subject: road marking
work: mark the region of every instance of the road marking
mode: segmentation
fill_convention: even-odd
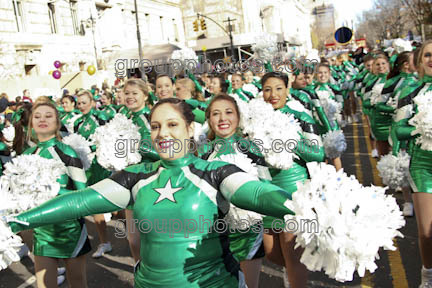
[[[402,288],[409,287],[406,277],[406,272],[403,265],[397,241],[395,238],[393,241],[396,248],[395,252],[390,250],[387,251],[391,273],[393,286],[395,288]],[[384,186],[378,172],[376,168],[377,159],[372,158],[369,154],[369,160],[372,166],[372,170],[373,182],[375,186]],[[370,153],[371,150],[371,144],[368,136],[366,139],[367,148]],[[365,136],[366,134],[367,136],[369,132],[366,125],[363,126]]]
[[[34,275],[29,278],[23,283],[19,286],[16,288],[25,288],[30,286],[36,282],[36,278]]]
[[[363,125],[363,121],[361,121],[357,123],[353,123],[353,128],[354,148],[355,162],[356,172],[356,176],[359,182],[363,184],[364,178],[361,163],[360,157],[366,154],[367,156],[370,154],[366,153],[360,153],[360,147],[359,138],[366,138],[364,134],[359,136],[359,125]],[[361,278],[361,287],[364,288],[372,288],[373,286],[373,275],[368,271],[366,271],[364,277]]]

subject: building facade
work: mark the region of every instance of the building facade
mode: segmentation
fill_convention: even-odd
[[[183,18],[188,46],[193,48],[197,51],[207,50],[207,53],[218,52],[222,56],[230,55],[230,39],[228,35],[228,18],[236,20],[232,22],[233,28],[233,43],[237,59],[250,57],[252,53],[250,48],[263,33],[273,34],[277,37],[281,52],[297,52],[303,54],[312,48],[310,36],[310,24],[311,16],[310,11],[303,6],[302,1],[296,0],[234,0],[228,1],[206,0],[182,0]],[[197,18],[197,13],[203,14],[212,20],[206,19],[207,30],[194,31],[193,23]]]
[[[134,49],[138,52],[137,31],[134,0],[4,0],[0,0],[0,80],[28,79],[32,77],[37,80],[34,85],[41,84],[39,77],[47,78],[45,85],[60,87],[81,71],[90,65],[98,66],[99,70],[107,70],[111,72],[103,77],[114,78],[112,61],[113,55],[121,55],[123,50]],[[172,44],[179,45],[185,42],[180,0],[163,1],[159,0],[137,0],[139,27],[143,46]],[[63,77],[54,86],[53,78],[48,74],[56,69],[53,64],[57,60],[63,64],[59,69]],[[95,82],[102,82],[98,78]],[[87,82],[82,85],[87,86]]]

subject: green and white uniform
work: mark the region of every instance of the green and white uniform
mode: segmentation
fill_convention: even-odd
[[[306,165],[307,162],[323,162],[325,158],[325,152],[321,144],[315,146],[311,140],[320,138],[316,127],[314,123],[308,123],[308,122],[298,118],[298,111],[296,112],[287,106],[286,106],[278,110],[285,114],[291,113],[301,123],[302,129],[306,129],[301,137],[303,141],[299,141],[295,152],[299,157],[301,159],[295,159],[292,167],[287,170],[283,170],[275,168],[269,168],[270,174],[272,179],[271,183],[272,183],[282,188],[290,193],[297,191],[297,182],[299,181],[303,182],[310,177],[309,176]],[[284,227],[278,227],[279,222],[275,218],[267,216],[263,220],[265,229],[279,229]],[[319,140],[318,143],[322,143]],[[303,140],[307,139],[307,141]]]
[[[411,160],[409,169],[410,173],[410,185],[414,192],[423,192],[432,193],[432,151],[428,151],[421,149],[419,144],[415,144],[416,135],[412,136],[411,133],[416,128],[408,124],[408,121],[418,112],[414,100],[417,95],[432,91],[432,76],[424,76],[423,79],[404,88],[398,101],[398,107],[395,119],[396,125],[395,127],[397,136],[400,141],[409,140],[408,152],[411,156]]]
[[[263,155],[260,153],[259,148],[250,141],[241,137],[240,135],[234,133],[234,135],[226,139],[216,136],[215,140],[204,146],[200,154],[202,159],[213,161],[222,155],[235,154],[241,153],[247,156],[257,168],[260,180],[268,182],[271,180],[270,174],[265,162]],[[230,248],[233,254],[239,262],[263,257],[265,256],[263,242],[263,232],[262,225],[258,223],[248,223],[251,227],[246,228],[242,231],[238,225],[234,225],[236,230],[229,234]],[[249,219],[245,219],[244,220],[249,221]]]
[[[80,218],[42,226],[34,229],[33,233],[34,255],[58,258],[74,258],[85,254],[91,251],[91,248],[84,219]],[[47,141],[38,143],[37,146],[27,149],[23,154],[29,155],[36,154],[44,158],[61,160],[67,168],[67,173],[60,176],[58,180],[61,188],[59,194],[67,193],[67,190],[76,190],[85,188],[87,179],[81,161],[74,150],[54,137]]]
[[[65,194],[27,212],[18,215],[17,219],[30,223],[29,228],[15,222],[9,223],[14,232],[50,223],[56,223],[84,216],[120,210],[133,203],[134,214],[141,236],[141,261],[135,273],[135,288],[152,287],[179,288],[246,287],[238,262],[230,251],[228,236],[220,220],[227,214],[230,202],[240,208],[280,218],[291,212],[284,204],[291,197],[289,193],[274,185],[262,182],[239,169],[236,165],[218,161],[209,162],[189,154],[175,160],[163,160],[150,164],[146,163],[131,166],[86,189]]]
[[[74,126],[74,132],[79,134],[88,140],[91,135],[95,132],[96,128],[105,124],[110,120],[104,112],[96,110],[92,108],[88,113],[83,115],[75,121]],[[101,180],[110,176],[111,172],[103,168],[97,161],[97,157],[94,157],[93,161],[90,167],[86,172],[89,186]],[[96,146],[91,146],[92,151],[96,151]]]

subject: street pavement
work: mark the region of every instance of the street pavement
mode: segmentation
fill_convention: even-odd
[[[322,272],[309,273],[308,287],[368,287],[391,288],[418,287],[420,283],[420,274],[421,264],[418,247],[415,217],[410,217],[406,218],[406,225],[401,231],[404,235],[403,239],[395,239],[398,249],[394,251],[380,251],[377,263],[378,269],[372,274],[367,274],[361,279],[357,274],[352,282],[340,283],[330,279]],[[114,250],[100,259],[92,259],[89,253],[87,260],[87,275],[89,288],[102,288],[133,287],[133,262],[126,239],[121,239],[114,236],[116,219],[108,222],[108,234]],[[348,143],[348,147],[342,158],[344,170],[349,174],[355,174],[359,181],[365,185],[382,185],[376,169],[376,159],[369,156],[370,144],[367,132],[366,120],[362,118],[359,122],[345,126],[344,131]],[[0,288],[15,288],[36,287],[34,272],[33,255],[13,264],[6,270],[0,272]],[[277,288],[284,287],[282,268],[265,260],[260,278],[260,287],[267,288]],[[94,251],[98,244],[95,227],[91,217],[86,217],[88,230],[91,236],[91,243]],[[387,191],[396,197],[399,204],[403,203],[402,194]],[[25,240],[31,242],[31,233],[25,233]],[[66,282],[60,287],[64,288],[68,286]]]

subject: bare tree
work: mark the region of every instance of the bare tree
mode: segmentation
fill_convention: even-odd
[[[412,0],[376,0],[373,8],[368,11],[364,11],[358,25],[357,31],[357,35],[366,35],[367,39],[374,42],[377,40],[383,41],[385,39],[403,38],[407,31],[408,17],[406,10],[400,1],[414,1]]]
[[[403,8],[407,10],[411,20],[415,23],[415,26],[418,33],[422,35],[423,41],[425,37],[424,24],[432,24],[432,0],[398,0],[403,4]]]

